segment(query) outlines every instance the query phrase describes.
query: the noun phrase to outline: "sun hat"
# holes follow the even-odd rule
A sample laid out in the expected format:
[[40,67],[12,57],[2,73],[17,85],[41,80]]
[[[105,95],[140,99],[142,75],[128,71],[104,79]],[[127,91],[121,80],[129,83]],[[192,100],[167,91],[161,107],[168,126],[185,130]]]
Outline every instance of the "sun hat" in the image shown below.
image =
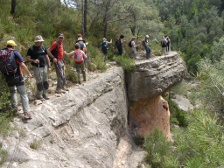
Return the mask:
[[7,46],[11,46],[14,47],[18,45],[13,41],[13,40],[9,40],[8,42],[7,40]]
[[43,42],[44,41],[42,37],[42,36],[39,35],[35,37],[34,42]]
[[79,36],[78,41],[82,41],[83,40],[81,36],[80,38]]
[[149,35],[144,36],[147,38],[149,38]]
[[64,38],[64,34],[60,33],[59,33],[57,37],[60,38],[60,37]]

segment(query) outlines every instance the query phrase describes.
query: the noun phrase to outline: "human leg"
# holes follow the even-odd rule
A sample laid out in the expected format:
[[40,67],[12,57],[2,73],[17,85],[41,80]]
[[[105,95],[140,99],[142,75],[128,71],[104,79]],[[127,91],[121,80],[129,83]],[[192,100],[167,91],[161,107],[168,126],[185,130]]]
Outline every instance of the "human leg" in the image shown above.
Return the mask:
[[85,68],[83,63],[82,65],[81,63],[80,68],[82,72],[84,82],[85,80],[86,82],[86,73]]
[[18,105],[17,94],[17,90],[15,86],[11,86],[9,87],[11,100],[12,108],[15,109],[16,109]]
[[16,86],[16,87],[21,99],[23,111],[25,113],[30,113],[30,109],[28,96],[27,96],[25,84],[24,85]]
[[81,84],[81,80],[80,75],[81,71],[80,73],[81,70],[80,65],[81,64],[75,63],[75,66],[78,78],[78,83]]
[[43,99],[43,78],[42,74],[43,72],[43,68],[33,66],[33,69],[34,75],[33,75],[36,81],[37,91],[36,95],[38,99]]
[[55,67],[57,76],[57,85],[56,90],[62,89],[64,87],[65,81],[64,65],[63,61],[57,61],[59,62],[55,63]]
[[146,54],[146,59],[149,59],[150,57],[150,50],[149,46],[145,46]]

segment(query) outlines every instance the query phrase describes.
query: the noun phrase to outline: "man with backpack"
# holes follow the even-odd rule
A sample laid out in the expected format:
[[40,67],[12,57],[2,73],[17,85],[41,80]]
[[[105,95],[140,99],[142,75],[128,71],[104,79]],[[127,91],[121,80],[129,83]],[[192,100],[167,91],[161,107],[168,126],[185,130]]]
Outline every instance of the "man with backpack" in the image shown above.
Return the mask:
[[80,49],[80,45],[81,44],[77,43],[75,45],[75,50],[69,53],[68,54],[65,50],[65,55],[68,56],[72,56],[72,55],[74,56],[74,60],[76,71],[78,74],[78,83],[81,84],[80,71],[82,71],[83,79],[83,81],[86,81],[86,74],[85,69],[84,60],[88,58],[87,57],[85,53]]
[[132,51],[131,54],[131,58],[136,59],[137,52],[136,48],[138,45],[137,46],[135,42],[136,38],[137,37],[132,37],[132,38],[128,45],[129,45],[129,48],[130,46]]
[[166,35],[165,34],[165,38],[167,42],[166,52],[169,52],[170,50],[171,42],[170,38]]
[[124,41],[124,35],[120,35],[120,38],[116,40],[116,46],[118,50],[118,55],[122,55],[123,53],[123,45],[122,45]]
[[166,55],[167,39],[166,41],[165,35],[163,38],[162,37],[160,44],[161,42],[162,51],[162,55]]
[[149,42],[149,35],[146,35],[144,41],[143,40],[142,44],[145,48],[146,52],[146,59],[149,59],[150,57],[151,49],[150,51]]
[[24,61],[22,55],[16,50],[15,49],[16,44],[13,40],[9,40],[8,42],[7,40],[7,47],[0,50],[0,69],[4,76],[10,91],[10,95],[13,109],[16,113],[18,110],[18,108],[17,91],[20,95],[21,101],[25,119],[32,119],[32,117],[30,113],[29,100],[27,95],[26,88],[24,80],[24,77],[22,73],[21,68],[28,74],[28,77],[32,77],[32,75],[29,71],[27,67],[24,63]]
[[53,62],[55,65],[56,72],[57,76],[57,86],[55,92],[56,93],[64,93],[69,90],[65,87],[66,83],[65,70],[64,60],[63,62],[64,54],[63,42],[64,40],[64,34],[59,33],[57,36],[57,41],[53,42],[51,46],[47,49],[47,53],[50,58],[52,58]]
[[106,62],[108,58],[108,44],[112,44],[112,39],[109,41],[108,42],[106,38],[103,38],[103,42],[101,44],[101,49],[104,55],[105,55],[104,62]]
[[48,69],[49,71],[51,70],[51,66],[50,62],[46,49],[42,44],[44,41],[42,37],[43,36],[38,35],[37,37],[36,35],[34,42],[35,44],[30,47],[29,48],[27,52],[27,60],[32,63],[31,64],[33,68],[34,76],[36,81],[37,89],[37,99],[44,100],[48,100],[49,98],[47,95],[47,91],[49,86],[48,83]]

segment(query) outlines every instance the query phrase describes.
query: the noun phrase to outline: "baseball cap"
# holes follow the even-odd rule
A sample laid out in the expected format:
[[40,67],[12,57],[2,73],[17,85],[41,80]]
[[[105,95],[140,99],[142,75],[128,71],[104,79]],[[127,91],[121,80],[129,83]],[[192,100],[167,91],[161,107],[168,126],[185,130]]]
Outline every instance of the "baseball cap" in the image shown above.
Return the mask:
[[60,33],[59,33],[57,37],[60,38],[60,37],[64,38],[64,34]]
[[17,46],[15,42],[13,40],[9,40],[8,42],[7,40],[7,46],[12,46],[13,47]]

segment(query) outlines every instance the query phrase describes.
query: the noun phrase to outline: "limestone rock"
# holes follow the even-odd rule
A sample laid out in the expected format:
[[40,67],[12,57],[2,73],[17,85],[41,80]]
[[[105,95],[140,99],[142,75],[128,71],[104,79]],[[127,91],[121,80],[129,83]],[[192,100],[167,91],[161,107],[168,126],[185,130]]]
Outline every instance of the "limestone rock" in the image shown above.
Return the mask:
[[152,99],[164,93],[172,87],[180,82],[184,76],[184,73],[186,69],[185,63],[184,62],[177,52],[170,52],[169,55],[163,56],[154,57],[154,58],[148,60],[148,61],[144,60],[136,62],[136,65],[133,71],[127,73],[126,82],[127,80],[127,87],[128,97],[130,101],[137,101],[141,99],[148,98]]

